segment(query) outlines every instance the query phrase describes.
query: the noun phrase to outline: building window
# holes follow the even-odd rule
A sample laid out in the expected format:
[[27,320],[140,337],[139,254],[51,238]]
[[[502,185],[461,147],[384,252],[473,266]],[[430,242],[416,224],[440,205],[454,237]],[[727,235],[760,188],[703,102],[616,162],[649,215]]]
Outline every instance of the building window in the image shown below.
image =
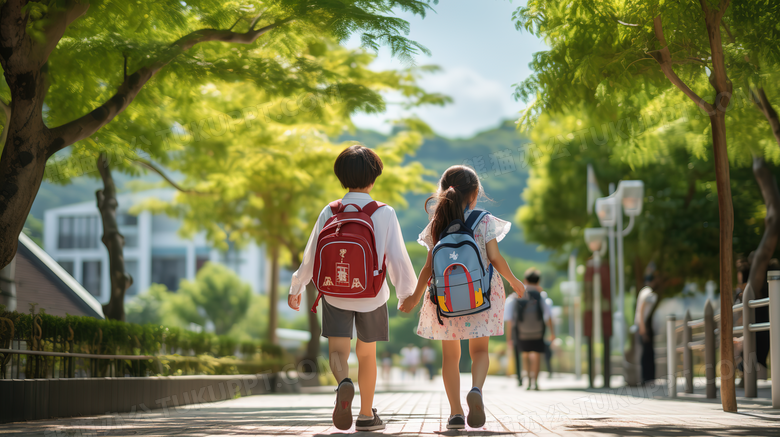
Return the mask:
[[102,270],[101,265],[101,261],[97,260],[98,261],[84,261],[82,265],[82,284],[86,290],[96,297],[100,297],[101,293],[101,276]]
[[137,233],[123,232],[122,234],[124,238],[125,243],[125,247],[130,248],[134,248],[138,247],[138,237]]
[[118,220],[120,226],[137,226],[138,224],[138,216],[126,213],[123,213],[119,215]]
[[98,236],[98,216],[65,216],[59,217],[58,230],[58,249],[82,249],[97,248],[99,239]]
[[186,256],[153,256],[152,261],[152,282],[164,285],[171,291],[178,290],[180,280],[186,277]]
[[72,276],[74,275],[74,261],[70,260],[59,260],[58,263],[66,272]]
[[159,214],[152,217],[152,233],[171,232],[176,232],[180,227],[180,222],[177,220],[164,215]]
[[139,265],[137,260],[125,260],[125,272],[133,278],[133,283],[131,287],[127,289],[125,296],[130,297],[134,296],[138,294],[140,277],[139,279]]

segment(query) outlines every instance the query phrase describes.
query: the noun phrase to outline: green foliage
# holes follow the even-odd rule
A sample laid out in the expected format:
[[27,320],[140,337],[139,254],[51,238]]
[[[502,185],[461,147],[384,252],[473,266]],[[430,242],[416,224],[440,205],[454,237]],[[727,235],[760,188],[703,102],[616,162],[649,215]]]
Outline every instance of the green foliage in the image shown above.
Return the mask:
[[258,307],[266,307],[262,302],[268,297],[253,295],[249,285],[242,282],[236,274],[220,264],[206,263],[198,272],[194,281],[181,280],[179,289],[172,293],[160,284],[153,284],[147,292],[140,294],[127,304],[127,321],[134,323],[148,323],[167,324],[187,328],[192,323],[203,326],[211,322],[217,335],[231,334],[231,338],[240,338],[247,341],[252,335],[264,329],[256,318],[250,322],[258,326],[250,331],[249,336],[241,336],[233,327],[244,326],[248,315],[257,315]]
[[[714,170],[710,163],[712,158],[710,149],[690,150],[690,124],[677,120],[647,131],[635,139],[639,143],[656,144],[655,149],[648,150],[646,156],[633,167],[626,164],[614,145],[614,138],[600,145],[590,140],[582,150],[580,138],[576,138],[564,144],[572,156],[556,159],[544,154],[532,170],[524,196],[526,204],[518,210],[517,217],[530,241],[536,242],[554,251],[554,258],[562,268],[571,249],[578,249],[581,259],[591,255],[585,246],[583,235],[585,227],[599,226],[595,215],[587,215],[585,202],[586,170],[588,164],[593,164],[602,192],[608,193],[608,183],[626,179],[637,179],[645,182],[644,212],[636,219],[636,228],[626,239],[627,271],[641,270],[653,259],[673,292],[679,291],[686,281],[704,281],[718,277],[718,212]],[[734,197],[734,251],[745,255],[755,248],[763,231],[765,210],[761,196],[750,169],[737,167],[731,170],[732,191],[739,194]],[[581,110],[557,117],[541,115],[530,135],[534,141],[579,130],[586,126],[602,126],[597,122],[605,120]]]
[[198,272],[195,281],[182,281],[176,294],[170,295],[171,301],[168,309],[184,322],[195,323],[204,326],[206,321],[211,321],[214,325],[216,335],[222,335],[227,334],[235,323],[245,318],[252,295],[251,287],[247,284],[242,282],[238,276],[230,270],[222,265],[207,262]]

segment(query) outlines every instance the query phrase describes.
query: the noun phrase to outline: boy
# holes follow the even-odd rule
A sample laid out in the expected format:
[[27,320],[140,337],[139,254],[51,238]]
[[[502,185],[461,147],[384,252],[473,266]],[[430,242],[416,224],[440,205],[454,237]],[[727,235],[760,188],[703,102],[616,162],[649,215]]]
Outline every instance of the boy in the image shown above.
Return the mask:
[[[359,366],[359,380],[361,392],[361,408],[356,424],[356,431],[372,431],[384,429],[385,425],[372,407],[377,375],[376,350],[376,341],[388,341],[389,332],[387,302],[389,295],[389,288],[385,280],[375,298],[341,298],[324,296],[322,300],[322,335],[328,339],[331,370],[338,381],[337,399],[333,414],[333,423],[339,430],[347,430],[351,428],[353,420],[351,408],[355,388],[348,374],[347,360],[351,350],[350,343],[354,327],[357,333],[356,353]],[[387,274],[394,285],[400,302],[412,294],[417,281],[415,273],[405,247],[399,223],[393,209],[385,204],[371,216],[374,226],[377,260],[386,259]],[[344,205],[352,204],[362,207],[373,201],[369,194],[377,177],[381,175],[383,167],[382,161],[373,150],[355,144],[343,151],[335,161],[334,171],[342,186],[350,191],[341,199]],[[288,305],[295,310],[299,310],[302,292],[313,276],[317,241],[324,224],[333,214],[330,207],[326,206],[321,212],[305,249],[301,266],[292,276]]]

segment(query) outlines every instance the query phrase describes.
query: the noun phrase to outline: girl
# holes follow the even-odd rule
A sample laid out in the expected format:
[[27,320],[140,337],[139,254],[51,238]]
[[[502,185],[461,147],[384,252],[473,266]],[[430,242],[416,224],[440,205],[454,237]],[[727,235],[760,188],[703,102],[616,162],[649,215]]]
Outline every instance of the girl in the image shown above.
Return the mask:
[[[482,395],[482,389],[488,370],[489,363],[488,348],[489,336],[503,335],[505,292],[501,276],[505,277],[519,297],[523,296],[525,287],[514,275],[499,251],[497,243],[509,232],[510,223],[487,214],[475,228],[474,237],[479,246],[484,265],[493,264],[494,272],[491,282],[490,299],[491,307],[486,311],[466,316],[443,319],[443,325],[439,324],[435,306],[429,298],[425,299],[421,310],[417,332],[421,337],[442,341],[442,375],[451,410],[446,429],[464,429],[466,420],[471,428],[483,427],[485,420],[485,413]],[[465,220],[473,209],[482,190],[477,174],[470,168],[458,165],[447,169],[440,180],[438,192],[426,201],[425,209],[429,214],[428,203],[432,200],[436,201],[430,222],[420,235],[418,242],[428,248],[427,260],[419,276],[414,294],[403,301],[400,310],[409,313],[426,293],[428,280],[432,272],[432,251],[441,232],[455,219]],[[469,408],[468,417],[465,421],[460,400],[460,378],[458,366],[461,352],[460,341],[464,339],[469,339],[469,349],[472,360],[472,388],[466,397]]]

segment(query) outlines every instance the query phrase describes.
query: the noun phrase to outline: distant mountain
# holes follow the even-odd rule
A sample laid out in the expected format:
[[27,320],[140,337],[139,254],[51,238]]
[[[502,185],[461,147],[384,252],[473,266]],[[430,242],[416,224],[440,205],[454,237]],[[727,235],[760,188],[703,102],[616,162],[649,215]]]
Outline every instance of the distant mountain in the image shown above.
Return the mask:
[[[468,139],[449,139],[438,136],[427,139],[415,155],[406,159],[421,162],[425,167],[434,170],[437,174],[436,180],[449,166],[466,163],[478,168],[480,158],[484,170],[480,172],[486,194],[490,200],[480,201],[479,206],[490,211],[494,215],[505,220],[512,222],[512,231],[502,243],[501,251],[514,257],[545,262],[548,258],[547,252],[538,252],[536,245],[524,243],[522,231],[514,222],[515,213],[522,204],[521,194],[525,187],[528,175],[527,169],[521,168],[518,149],[529,140],[518,133],[513,122],[507,121],[495,128],[481,132]],[[423,208],[427,195],[408,195],[409,208],[398,213],[405,239],[413,242],[426,225],[428,220]],[[342,141],[355,140],[367,146],[372,147],[384,142],[388,136],[374,131],[359,130],[353,134],[343,135],[338,139]],[[498,160],[500,154],[507,151],[514,160],[515,170],[496,174],[493,166],[499,162],[491,160],[495,156]]]
[[[520,167],[518,150],[527,140],[517,132],[513,123],[507,121],[495,128],[481,132],[469,139],[449,139],[438,136],[427,139],[416,155],[406,159],[419,161],[427,168],[432,169],[439,175],[451,165],[467,163],[478,167],[480,158],[485,170],[482,174],[486,195],[492,200],[480,202],[480,207],[487,209],[494,215],[512,223],[512,230],[501,246],[502,252],[517,258],[540,261],[547,261],[547,252],[538,252],[535,245],[525,244],[521,230],[514,222],[515,213],[522,204],[521,194],[526,185],[527,170]],[[101,188],[102,184],[99,178],[82,177],[74,179],[70,185],[65,186],[44,182],[41,187],[31,210],[31,216],[43,220],[43,212],[47,209],[69,204],[87,201],[95,201],[95,191]],[[409,209],[397,211],[406,241],[414,241],[427,223],[427,217],[422,206],[428,195],[408,195]],[[375,146],[385,141],[388,136],[374,131],[359,130],[352,134],[340,136],[339,141],[357,140],[369,147]],[[495,175],[491,155],[509,150],[515,159],[516,170]],[[125,184],[134,179],[122,174],[114,174],[118,189],[122,192]],[[148,175],[141,178],[150,182],[156,182],[160,179],[155,175]]]

